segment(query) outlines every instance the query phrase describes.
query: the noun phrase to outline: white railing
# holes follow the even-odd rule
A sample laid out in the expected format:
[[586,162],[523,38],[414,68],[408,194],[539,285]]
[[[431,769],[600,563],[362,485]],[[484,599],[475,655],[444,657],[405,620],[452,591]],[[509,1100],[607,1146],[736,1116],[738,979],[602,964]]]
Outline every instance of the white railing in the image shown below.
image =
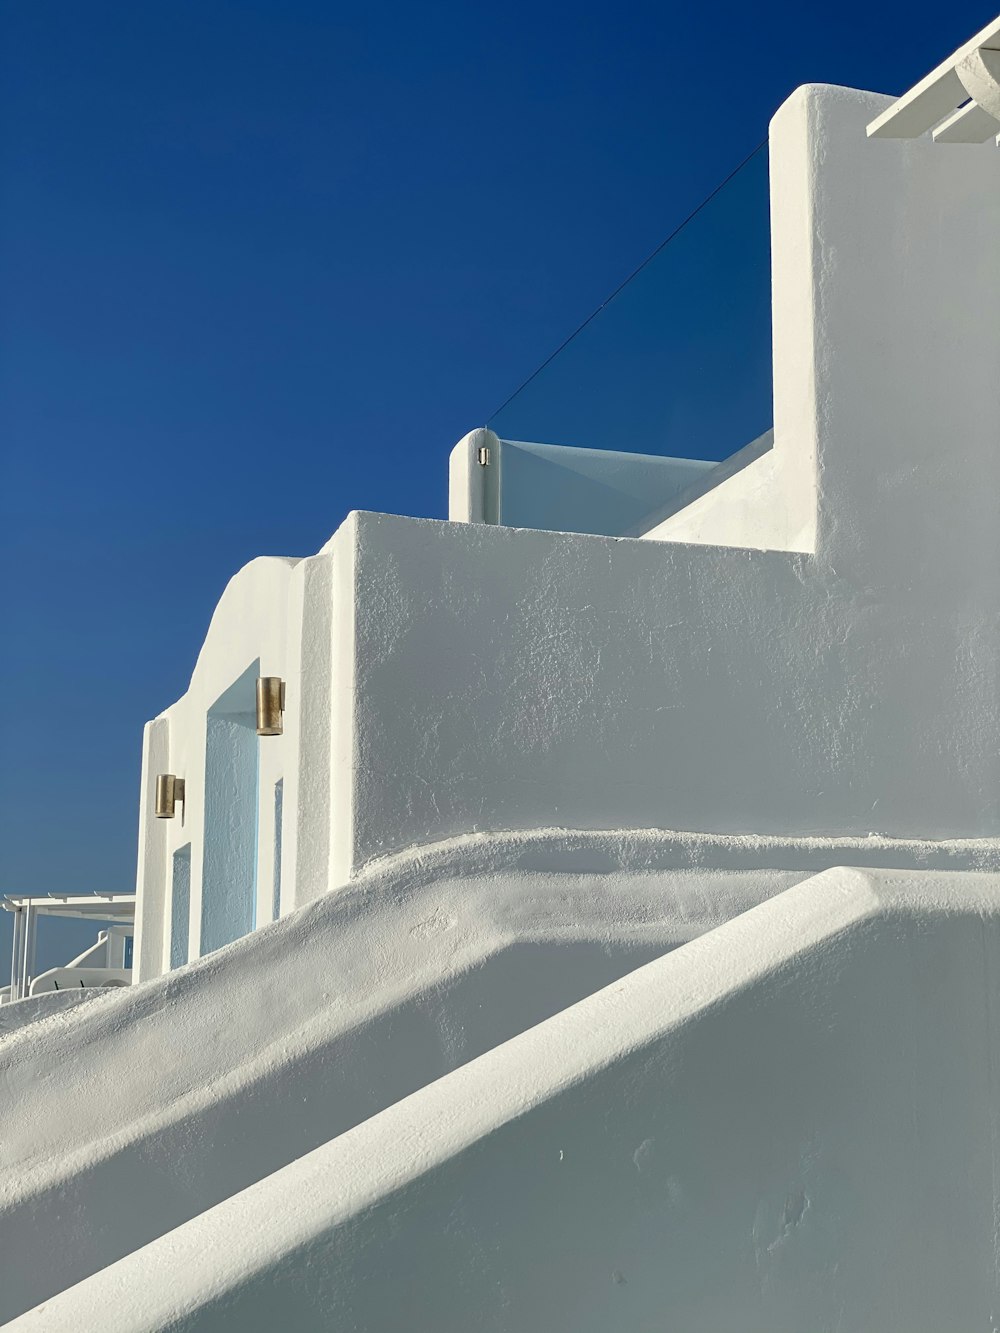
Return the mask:
[[[135,894],[83,894],[78,895],[9,895],[0,899],[0,907],[13,914],[12,964],[10,985],[0,989],[0,1003],[7,1003],[45,990],[61,988],[62,984],[36,987],[46,976],[75,973],[75,980],[66,982],[72,985],[127,985],[132,973],[125,967],[127,942],[134,930]],[[101,932],[96,942],[62,968],[50,969],[40,977],[36,975],[37,936],[38,920],[42,916],[58,916],[113,923]]]

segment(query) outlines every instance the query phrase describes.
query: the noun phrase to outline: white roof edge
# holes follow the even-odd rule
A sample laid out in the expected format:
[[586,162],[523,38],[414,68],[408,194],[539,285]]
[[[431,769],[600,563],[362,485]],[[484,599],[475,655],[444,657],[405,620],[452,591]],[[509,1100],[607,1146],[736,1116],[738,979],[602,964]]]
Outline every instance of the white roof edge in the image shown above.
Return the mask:
[[866,129],[869,137],[894,138],[916,137],[928,131],[967,99],[968,95],[955,70],[959,62],[979,49],[1000,50],[1000,14],[978,33],[871,122]]

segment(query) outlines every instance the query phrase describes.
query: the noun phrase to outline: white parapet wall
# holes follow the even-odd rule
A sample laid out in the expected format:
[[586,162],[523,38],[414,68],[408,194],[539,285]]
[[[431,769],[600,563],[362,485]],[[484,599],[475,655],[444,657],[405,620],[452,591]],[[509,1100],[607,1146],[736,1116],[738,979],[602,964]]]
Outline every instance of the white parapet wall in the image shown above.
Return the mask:
[[841,88],[807,87],[793,95],[771,126],[774,199],[775,435],[770,496],[753,479],[757,531],[739,521],[686,531],[684,511],[643,543],[365,515],[354,516],[354,751],[350,768],[352,864],[424,840],[484,827],[635,825],[771,834],[995,836],[1000,822],[1000,583],[1000,535],[993,498],[1000,489],[1000,245],[1000,183],[992,147],[868,140],[865,125],[889,99]]
[[[997,423],[1000,418],[1000,245],[1000,188],[992,145],[956,145],[943,152],[928,137],[910,142],[866,139],[867,122],[893,104],[892,97],[811,84],[796,91],[775,115],[770,132],[774,408],[775,450],[738,476],[647,534],[653,538],[816,551],[843,569],[849,556],[912,569],[918,587],[924,570],[953,554],[963,559],[962,544],[945,541],[967,488],[972,510],[985,506],[980,477],[995,485]],[[937,510],[939,539],[927,526]]]
[[[997,842],[900,845],[886,840],[720,838],[645,831],[549,832],[471,836],[389,858],[279,921],[190,964],[53,1022],[41,1022],[0,1044],[0,1118],[5,1169],[0,1187],[0,1252],[4,1257],[0,1323],[149,1242],[461,1065],[655,957],[695,939],[836,861],[859,864],[999,867]],[[33,1261],[39,1246],[56,1235],[59,1243],[43,1266]]]
[[11,1323],[11,1333],[63,1333],[95,1327],[111,1333],[329,1327],[393,1333],[466,1333],[473,1328],[584,1333],[671,1327],[690,1333],[801,1333],[838,1328],[870,1333],[989,1329],[999,1290],[995,1234],[1000,1065],[994,1032],[1000,999],[999,877],[834,870],[807,881],[547,1020]]
[[[0,1252],[4,1257],[0,1323],[166,1232],[474,1057],[635,968],[807,876],[829,850],[803,844],[728,847],[652,833],[624,839],[613,834],[562,834],[472,838],[388,860],[282,920],[176,971],[115,995],[116,1002],[55,1023],[42,1023],[1,1045],[0,1115],[5,1167],[0,1193]],[[45,1237],[60,1241],[44,1266],[32,1260]],[[872,856],[872,849],[859,845],[841,855]]]
[[[211,768],[208,717],[223,708],[227,735],[248,720],[232,710],[236,680],[248,698],[255,672],[287,680],[285,734],[258,742],[256,880],[244,892],[238,931],[310,900],[380,856],[475,832],[548,828],[677,829],[710,834],[931,839],[996,837],[1000,823],[1000,531],[994,508],[1000,485],[1000,185],[993,146],[869,139],[865,127],[891,99],[841,88],[809,86],[793,94],[771,124],[774,377],[774,445],[637,539],[493,526],[469,476],[495,436],[473,432],[453,459],[451,523],[354,513],[318,555],[302,562],[259,560],[238,575],[222,600],[187,695],[148,728],[139,871],[139,975],[147,978],[226,937],[206,929],[205,865],[241,862],[228,843],[214,860],[202,834]],[[150,808],[157,771],[186,776],[184,818],[154,822]],[[187,950],[172,950],[180,920]],[[223,808],[240,837],[247,823]]]
[[[314,558],[255,560],[225,589],[185,696],[148,725],[144,749],[135,961],[139,984],[3,1036],[0,1321],[43,1332],[346,1328],[382,1333],[647,1329],[753,1333],[935,1333],[998,1326],[1000,859],[1000,244],[1000,179],[992,146],[880,140],[865,132],[890,99],[840,88],[806,87],[786,102],[771,127],[775,432],[713,475],[682,460],[607,459],[512,444],[547,480],[522,511],[537,527],[504,527],[497,437],[474,431],[453,456],[450,522],[354,512]],[[257,736],[252,700],[260,676],[284,683],[282,734]],[[172,818],[153,817],[158,775],[185,781]],[[548,491],[552,469],[568,468],[578,490]]]

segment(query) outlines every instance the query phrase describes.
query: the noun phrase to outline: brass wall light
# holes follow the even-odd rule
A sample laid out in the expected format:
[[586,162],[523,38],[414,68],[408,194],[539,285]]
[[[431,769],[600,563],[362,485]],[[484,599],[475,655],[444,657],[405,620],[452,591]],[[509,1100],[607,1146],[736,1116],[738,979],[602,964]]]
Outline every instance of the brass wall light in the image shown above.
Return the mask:
[[274,736],[283,734],[283,713],[285,705],[285,682],[279,677],[259,677],[256,683],[256,731],[259,736]]
[[156,818],[175,818],[175,806],[179,801],[182,805],[185,800],[185,782],[183,778],[179,778],[172,774],[159,774],[156,779],[156,787],[154,812]]

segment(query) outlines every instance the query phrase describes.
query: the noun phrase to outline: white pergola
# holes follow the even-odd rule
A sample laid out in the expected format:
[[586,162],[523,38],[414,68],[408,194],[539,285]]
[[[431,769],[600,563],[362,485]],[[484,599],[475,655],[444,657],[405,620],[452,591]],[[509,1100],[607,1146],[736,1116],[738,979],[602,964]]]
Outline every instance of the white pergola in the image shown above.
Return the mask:
[[85,919],[132,927],[135,916],[135,893],[118,893],[113,894],[57,895],[6,895],[0,899],[0,907],[14,915],[11,980],[9,998],[13,1000],[27,995],[35,966],[37,921],[40,916],[56,916]]
[[944,143],[981,143],[994,137],[1000,147],[1000,20],[1000,15],[868,125],[867,136],[882,138],[914,138],[931,131],[934,141]]

